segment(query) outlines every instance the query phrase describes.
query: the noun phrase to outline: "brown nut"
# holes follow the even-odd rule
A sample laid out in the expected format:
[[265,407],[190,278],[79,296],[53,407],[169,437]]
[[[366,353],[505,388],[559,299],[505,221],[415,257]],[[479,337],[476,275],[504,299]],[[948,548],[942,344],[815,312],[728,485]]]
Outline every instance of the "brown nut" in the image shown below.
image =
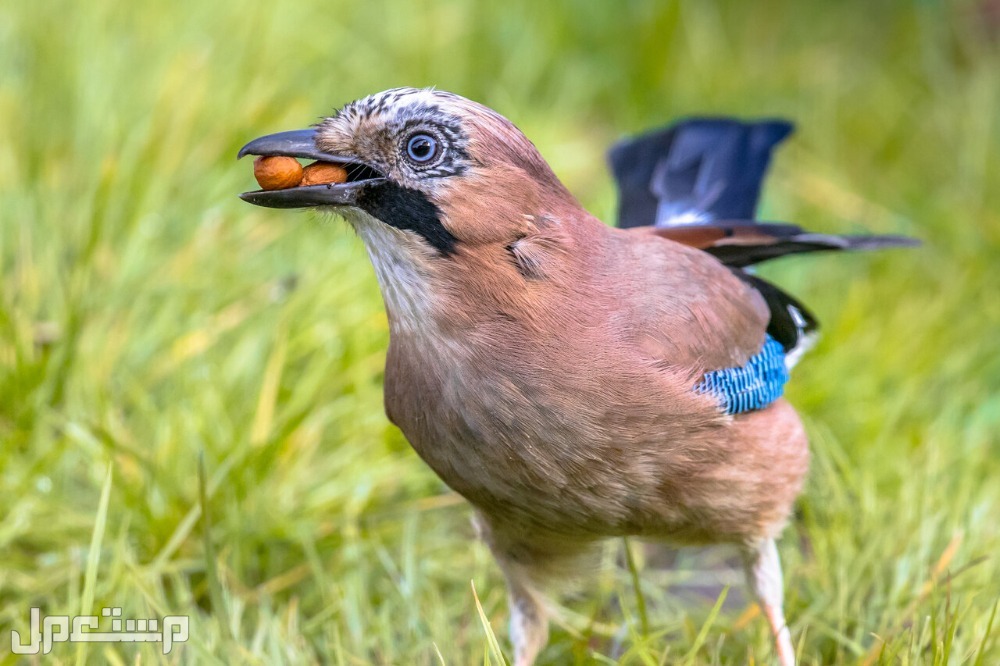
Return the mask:
[[330,163],[320,162],[316,162],[307,166],[303,170],[303,176],[301,182],[302,186],[325,184],[337,184],[346,182],[347,178],[347,174],[346,169],[339,165]]
[[254,162],[254,176],[260,186],[264,190],[276,190],[292,188],[298,186],[303,177],[303,168],[296,159],[286,156],[260,156]]

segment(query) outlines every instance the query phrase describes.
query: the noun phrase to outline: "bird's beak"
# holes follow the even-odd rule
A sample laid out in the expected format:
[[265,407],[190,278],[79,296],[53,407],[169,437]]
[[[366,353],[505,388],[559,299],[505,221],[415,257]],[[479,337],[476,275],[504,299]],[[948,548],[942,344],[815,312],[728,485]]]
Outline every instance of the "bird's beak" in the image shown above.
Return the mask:
[[295,208],[325,206],[354,206],[362,190],[369,185],[384,180],[384,176],[372,167],[359,161],[353,157],[328,153],[316,148],[314,129],[281,132],[261,137],[246,144],[238,153],[238,159],[246,155],[269,156],[287,156],[340,164],[347,170],[347,182],[336,184],[321,184],[274,190],[260,190],[239,194],[243,200],[256,205],[274,208]]

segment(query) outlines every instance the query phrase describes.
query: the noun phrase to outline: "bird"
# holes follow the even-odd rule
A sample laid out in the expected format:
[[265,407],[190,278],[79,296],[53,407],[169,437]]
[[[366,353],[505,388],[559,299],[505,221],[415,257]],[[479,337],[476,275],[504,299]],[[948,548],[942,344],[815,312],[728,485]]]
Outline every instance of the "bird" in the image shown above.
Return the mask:
[[794,225],[755,221],[756,204],[772,150],[793,130],[787,121],[691,118],[666,129],[622,141],[610,151],[609,161],[621,191],[618,226],[607,225],[588,212],[561,182],[532,142],[508,119],[486,106],[440,89],[396,88],[349,102],[310,128],[265,135],[246,144],[238,155],[284,156],[339,164],[347,181],[241,193],[243,201],[270,208],[315,208],[340,215],[361,237],[373,266],[387,314],[389,337],[384,378],[384,411],[428,466],[472,505],[477,532],[492,553],[505,581],[515,666],[532,666],[548,641],[551,598],[562,581],[586,571],[602,541],[627,536],[679,545],[732,544],[740,551],[748,584],[769,625],[778,664],[792,666],[796,657],[784,611],[782,574],[776,540],[788,520],[809,468],[808,436],[796,411],[782,395],[792,365],[817,329],[816,318],[797,299],[751,272],[758,262],[801,252],[910,246],[916,241],[900,236],[845,236],[809,233]]

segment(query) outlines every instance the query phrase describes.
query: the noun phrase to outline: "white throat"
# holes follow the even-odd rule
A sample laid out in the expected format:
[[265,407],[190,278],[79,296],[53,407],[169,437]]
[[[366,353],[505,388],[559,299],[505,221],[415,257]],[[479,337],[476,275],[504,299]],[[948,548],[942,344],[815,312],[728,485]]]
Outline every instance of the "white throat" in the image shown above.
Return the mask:
[[429,285],[430,281],[427,252],[421,241],[412,234],[386,224],[357,209],[344,211],[344,216],[364,242],[375,271],[382,295],[389,315],[390,331],[408,334],[426,333],[434,324],[433,312],[437,301]]

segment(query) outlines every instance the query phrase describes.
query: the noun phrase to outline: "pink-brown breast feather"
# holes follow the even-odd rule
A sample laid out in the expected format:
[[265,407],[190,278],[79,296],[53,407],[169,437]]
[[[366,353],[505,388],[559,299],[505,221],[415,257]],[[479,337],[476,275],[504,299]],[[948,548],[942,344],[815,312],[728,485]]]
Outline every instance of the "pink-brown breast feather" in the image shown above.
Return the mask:
[[525,275],[507,246],[495,242],[462,247],[438,275],[448,302],[428,339],[393,337],[386,373],[386,409],[422,456],[446,482],[482,508],[501,506],[527,520],[588,530],[637,530],[647,523],[679,526],[685,520],[681,495],[685,479],[725,464],[733,452],[717,446],[729,423],[709,398],[692,391],[698,372],[741,362],[759,349],[767,319],[730,273],[710,257],[655,239],[655,244],[605,227],[591,217],[549,221],[519,241],[530,256],[533,275]]

